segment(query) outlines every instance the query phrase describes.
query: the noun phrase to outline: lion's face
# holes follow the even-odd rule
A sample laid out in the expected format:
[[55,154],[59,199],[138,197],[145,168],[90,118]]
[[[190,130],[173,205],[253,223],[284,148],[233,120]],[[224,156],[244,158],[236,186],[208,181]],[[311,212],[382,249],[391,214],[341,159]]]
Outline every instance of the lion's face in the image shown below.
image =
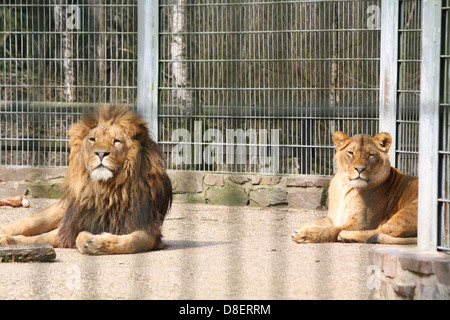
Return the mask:
[[83,141],[84,145],[84,160],[86,168],[90,174],[90,178],[95,181],[106,181],[112,178],[118,170],[122,167],[127,155],[129,139],[122,129],[118,126],[114,124],[110,126],[108,123],[101,123],[100,125],[89,131]]
[[79,176],[98,182],[115,181],[120,184],[132,175],[142,163],[143,151],[148,149],[150,140],[146,123],[135,112],[128,112],[126,108],[120,107],[109,107],[100,108],[94,113],[88,114],[84,117],[69,130],[71,152],[69,169],[72,177]]
[[387,133],[380,133],[374,137],[366,135],[356,135],[350,138],[342,132],[336,132],[333,139],[336,149],[336,153],[335,158],[339,172],[344,176],[350,186],[357,188],[366,188],[375,186],[381,183],[388,177],[391,168],[388,155],[387,153],[391,144],[391,136]]

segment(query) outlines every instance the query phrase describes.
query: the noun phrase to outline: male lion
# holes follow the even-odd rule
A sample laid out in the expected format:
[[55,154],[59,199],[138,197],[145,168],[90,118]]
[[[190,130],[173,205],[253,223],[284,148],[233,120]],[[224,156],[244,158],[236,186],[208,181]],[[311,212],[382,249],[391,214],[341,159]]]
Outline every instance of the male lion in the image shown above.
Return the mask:
[[140,252],[161,248],[161,227],[165,216],[171,205],[172,199],[172,189],[170,180],[164,168],[162,155],[156,143],[150,138],[146,122],[133,112],[129,111],[124,107],[104,106],[84,117],[68,131],[70,138],[69,144],[70,148],[69,168],[63,184],[64,195],[60,201],[38,213],[18,221],[0,230],[0,244],[50,244],[55,247],[70,248],[76,246],[81,253],[94,254],[120,254]]
[[293,236],[293,240],[299,243],[313,243],[343,241],[348,242],[360,242],[394,244],[413,244],[417,242],[416,236],[417,230],[418,178],[407,175],[392,167],[387,153],[392,142],[391,137],[388,133],[380,133],[373,137],[366,135],[356,135],[350,138],[342,132],[336,132],[333,138],[336,150],[335,158],[338,170],[336,174],[331,180],[329,188],[329,205],[328,216],[321,220],[301,225]]

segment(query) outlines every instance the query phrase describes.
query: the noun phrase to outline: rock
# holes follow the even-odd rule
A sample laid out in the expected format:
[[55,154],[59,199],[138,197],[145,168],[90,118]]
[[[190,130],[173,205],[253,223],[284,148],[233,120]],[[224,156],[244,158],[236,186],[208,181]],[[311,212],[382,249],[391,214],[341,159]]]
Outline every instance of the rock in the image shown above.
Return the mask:
[[433,268],[439,282],[444,285],[450,287],[450,260],[448,259],[440,259],[433,262]]
[[56,253],[54,249],[51,245],[39,244],[31,244],[27,245],[8,245],[0,247],[0,262],[18,262],[41,261],[50,261],[56,258]]
[[396,256],[388,254],[385,254],[383,257],[383,264],[382,269],[386,277],[393,278],[396,276],[397,270],[397,263],[398,259]]
[[0,182],[3,181],[9,182],[10,181],[27,181],[44,180],[48,180],[58,178],[63,178],[67,172],[67,168],[49,168],[27,167],[2,167],[2,170],[0,170]]
[[47,181],[37,181],[29,184],[28,188],[33,198],[43,198],[58,199],[62,197],[63,193],[61,189],[62,183],[62,179],[55,179]]
[[253,185],[258,185],[260,184],[262,180],[262,176],[251,176],[251,181]]
[[410,300],[414,299],[416,286],[413,282],[409,283],[403,284],[398,283],[393,285],[392,287],[395,293],[401,298]]
[[203,181],[204,173],[200,172],[192,171],[173,171],[173,170],[168,173],[172,181],[175,180],[173,184],[174,184],[175,188],[174,189],[174,193],[198,193],[203,191]]
[[430,255],[417,253],[411,254],[405,254],[399,258],[400,264],[402,269],[426,275],[434,274],[433,267],[433,259],[430,258]]
[[208,204],[224,205],[235,206],[244,206],[248,204],[248,196],[247,192],[243,189],[238,187],[233,187],[229,186],[222,188],[212,187],[207,190],[206,195],[206,200]]
[[322,193],[323,189],[321,188],[297,188],[292,191],[287,195],[287,199],[289,206],[293,208],[312,209],[314,210],[321,206]]
[[250,192],[250,201],[256,204],[261,206],[266,207],[277,205],[288,205],[287,196],[287,192],[279,190],[261,188]]
[[224,176],[220,174],[212,174],[205,177],[204,184],[210,186],[219,186],[223,187],[224,185]]
[[205,203],[204,193],[179,193],[173,195],[173,202],[176,203]]
[[239,175],[231,175],[230,177],[229,175],[227,179],[232,182],[238,184],[243,184],[249,181],[250,179],[248,177]]
[[281,179],[281,177],[279,176],[265,176],[261,178],[260,184],[269,185],[275,185],[279,183]]
[[330,178],[329,177],[307,176],[295,176],[293,177],[288,177],[287,180],[287,186],[290,187],[323,187],[328,186],[330,182]]
[[23,195],[26,193],[27,189],[27,185],[24,183],[19,182],[15,181],[10,181],[12,182],[0,183],[0,198],[5,198],[10,196],[19,195]]

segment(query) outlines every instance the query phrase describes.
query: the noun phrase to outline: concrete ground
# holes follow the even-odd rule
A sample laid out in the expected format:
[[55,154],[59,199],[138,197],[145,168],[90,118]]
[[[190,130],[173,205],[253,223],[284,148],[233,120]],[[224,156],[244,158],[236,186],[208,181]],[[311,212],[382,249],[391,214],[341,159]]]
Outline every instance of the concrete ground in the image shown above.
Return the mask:
[[[289,237],[300,223],[323,217],[327,212],[319,211],[278,208],[232,207],[195,204],[175,204],[164,222],[163,233],[166,246],[165,250],[129,255],[103,256],[80,255],[76,249],[56,249],[57,256],[54,262],[40,263],[0,263],[0,299],[369,299],[374,274],[369,261],[369,251],[379,245],[334,243],[330,244],[296,244]],[[31,199],[30,209],[0,207],[0,227],[18,219],[37,212],[55,200]]]

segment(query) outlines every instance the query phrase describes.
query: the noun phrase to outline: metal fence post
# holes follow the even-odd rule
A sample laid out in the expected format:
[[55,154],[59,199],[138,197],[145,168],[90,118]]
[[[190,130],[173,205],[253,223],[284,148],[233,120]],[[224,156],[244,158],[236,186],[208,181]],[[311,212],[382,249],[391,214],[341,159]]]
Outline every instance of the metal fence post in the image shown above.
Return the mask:
[[159,9],[157,0],[149,1],[138,1],[138,52],[137,81],[137,110],[150,125],[154,140],[158,141],[158,60],[159,38]]
[[397,119],[397,99],[398,59],[398,47],[399,1],[395,0],[393,1],[381,1],[381,43],[380,66],[380,100],[379,123],[379,131],[389,132],[392,137],[392,144],[390,148],[389,155],[392,166],[396,166]]
[[441,14],[441,0],[423,0],[422,5],[423,18],[422,43],[421,76],[420,117],[419,134],[419,189],[418,232],[418,247],[423,250],[435,250],[437,245],[438,203],[439,131],[439,90],[440,84]]

